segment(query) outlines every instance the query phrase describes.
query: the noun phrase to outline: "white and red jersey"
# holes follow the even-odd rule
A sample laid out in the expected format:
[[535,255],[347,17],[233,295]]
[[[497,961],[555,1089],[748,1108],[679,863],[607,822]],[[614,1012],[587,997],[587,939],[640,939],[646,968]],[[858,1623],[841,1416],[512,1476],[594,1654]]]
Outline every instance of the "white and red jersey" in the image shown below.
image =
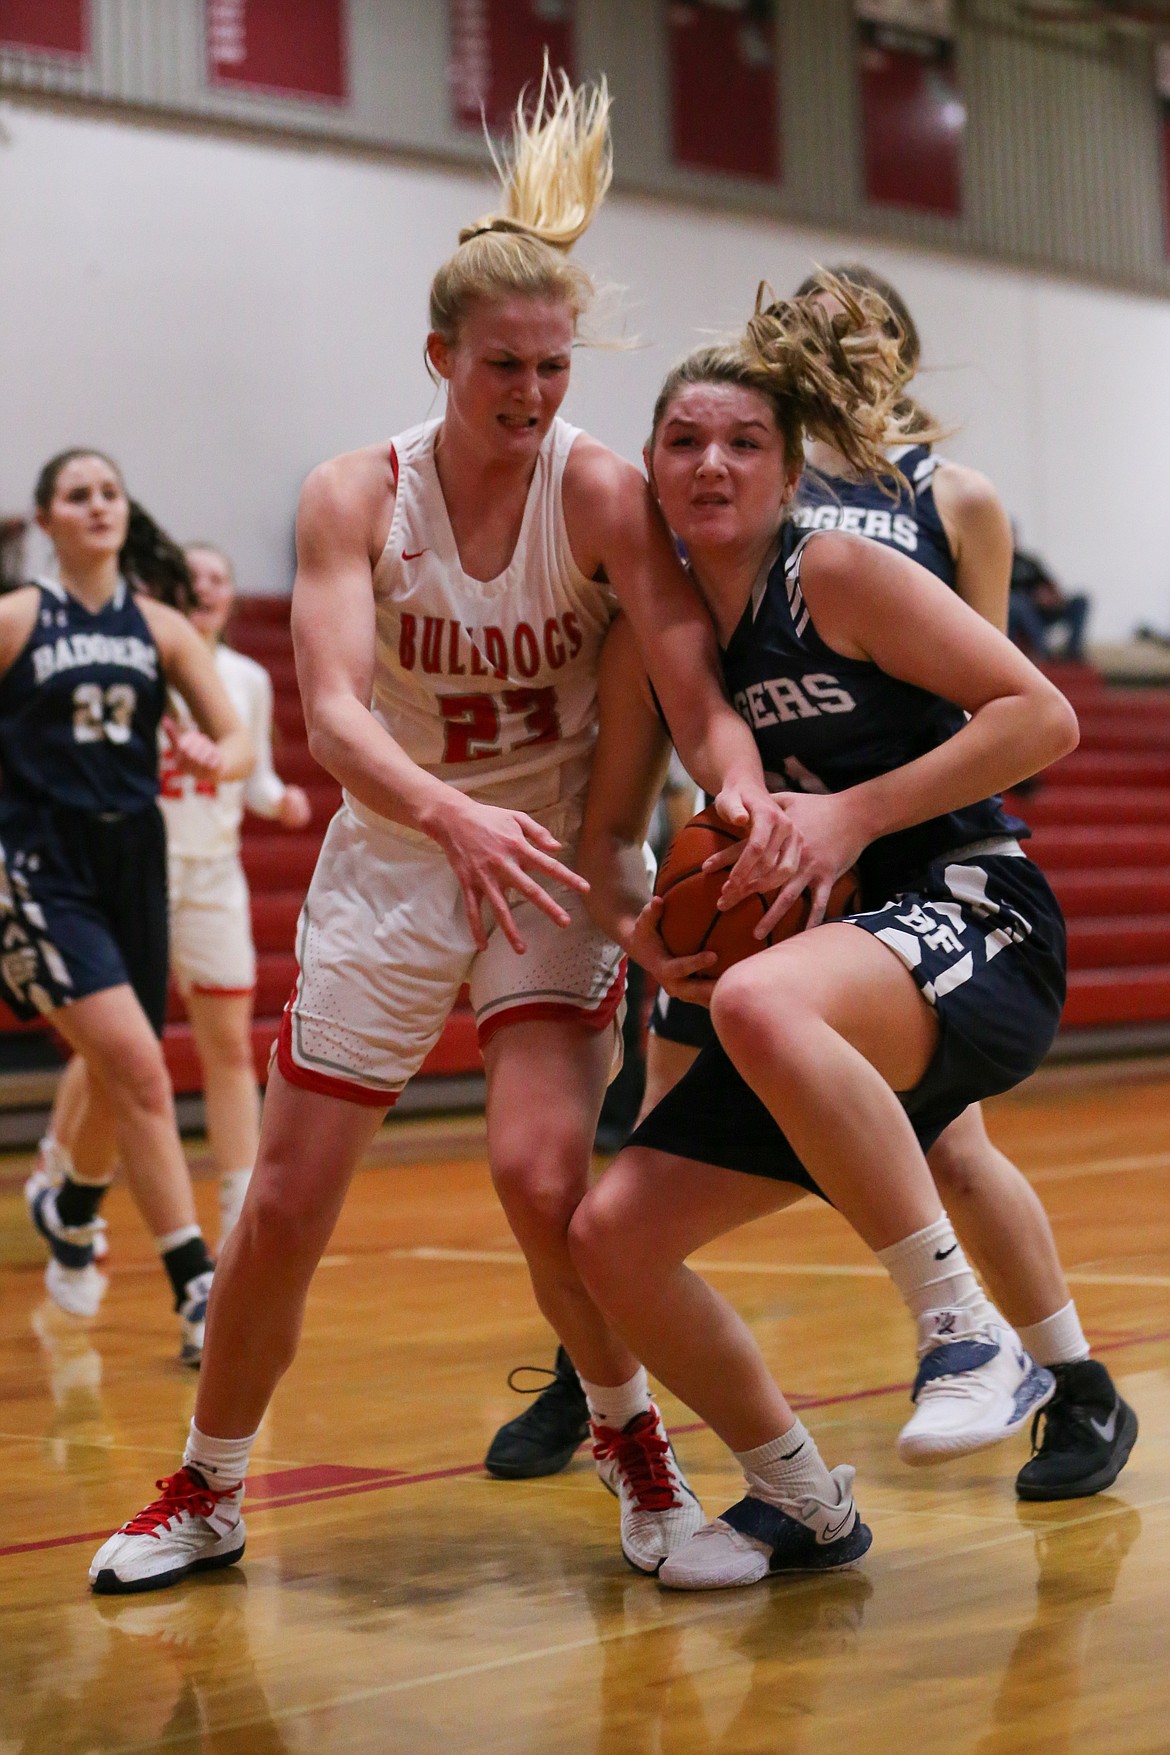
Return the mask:
[[[245,806],[260,815],[274,818],[281,806],[286,787],[274,772],[271,742],[273,695],[271,679],[260,664],[231,648],[218,643],[214,653],[217,670],[232,703],[251,739],[256,757],[255,768],[246,780],[218,783],[199,781],[177,769],[163,739],[160,749],[160,802],[166,823],[169,854],[189,858],[222,858],[239,852],[241,820]],[[185,702],[173,697],[176,716],[184,725],[193,722]]]
[[[482,801],[530,811],[554,810],[583,798],[596,732],[598,655],[616,609],[609,585],[585,578],[572,556],[562,506],[562,475],[578,430],[557,418],[541,444],[514,553],[505,571],[487,582],[470,577],[462,568],[434,459],[438,419],[411,429],[393,441],[397,467],[396,503],[387,543],[374,571],[376,652],[371,708],[375,716],[414,761],[437,777]],[[356,815],[378,820],[349,798]]]

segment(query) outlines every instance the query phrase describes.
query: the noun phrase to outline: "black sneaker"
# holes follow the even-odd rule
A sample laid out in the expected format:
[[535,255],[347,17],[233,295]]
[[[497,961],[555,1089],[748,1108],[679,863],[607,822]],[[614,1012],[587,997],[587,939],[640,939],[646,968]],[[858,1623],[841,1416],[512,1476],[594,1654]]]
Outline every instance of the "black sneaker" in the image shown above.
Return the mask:
[[513,1380],[519,1371],[540,1371],[552,1379],[542,1390],[517,1390],[537,1395],[533,1405],[500,1428],[488,1449],[484,1466],[490,1475],[502,1479],[522,1479],[551,1475],[564,1469],[589,1433],[589,1419],[586,1399],[573,1364],[564,1348],[558,1347],[555,1369],[549,1373],[538,1367],[519,1367],[508,1375],[509,1388],[518,1389]]
[[[1110,1486],[1124,1467],[1138,1435],[1138,1422],[1134,1410],[1121,1399],[1106,1368],[1094,1359],[1052,1366],[1057,1391],[1049,1404],[1035,1416],[1032,1428],[1033,1456],[1017,1474],[1016,1493],[1023,1500],[1052,1500],[1093,1495]],[[1036,1435],[1041,1419],[1044,1423],[1043,1441],[1037,1446]]]

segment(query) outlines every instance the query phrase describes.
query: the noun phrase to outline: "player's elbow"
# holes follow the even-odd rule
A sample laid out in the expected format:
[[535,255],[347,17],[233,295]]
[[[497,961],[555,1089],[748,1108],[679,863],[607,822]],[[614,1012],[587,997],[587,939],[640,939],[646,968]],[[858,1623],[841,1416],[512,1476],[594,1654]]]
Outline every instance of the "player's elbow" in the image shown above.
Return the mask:
[[1046,684],[1043,694],[1036,703],[1033,732],[1030,740],[1035,756],[1044,758],[1036,762],[1037,769],[1048,766],[1073,752],[1078,747],[1080,734],[1077,716],[1072,706],[1063,694],[1051,684]]

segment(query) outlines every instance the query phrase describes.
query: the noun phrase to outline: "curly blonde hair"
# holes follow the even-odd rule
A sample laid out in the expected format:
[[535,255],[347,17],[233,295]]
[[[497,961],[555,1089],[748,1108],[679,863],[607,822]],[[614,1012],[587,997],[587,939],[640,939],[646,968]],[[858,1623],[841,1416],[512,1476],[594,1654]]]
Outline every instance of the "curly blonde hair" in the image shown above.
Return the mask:
[[[827,441],[857,474],[902,485],[904,479],[886,454],[891,445],[940,437],[940,429],[923,423],[921,411],[907,408],[901,331],[896,315],[876,290],[856,286],[822,271],[815,291],[779,301],[766,283],[759,284],[754,312],[738,338],[696,349],[670,370],[655,404],[650,447],[674,397],[683,385],[722,382],[743,386],[763,395],[772,407],[789,461],[803,466],[805,436]],[[828,307],[819,294],[831,293],[837,308]]]

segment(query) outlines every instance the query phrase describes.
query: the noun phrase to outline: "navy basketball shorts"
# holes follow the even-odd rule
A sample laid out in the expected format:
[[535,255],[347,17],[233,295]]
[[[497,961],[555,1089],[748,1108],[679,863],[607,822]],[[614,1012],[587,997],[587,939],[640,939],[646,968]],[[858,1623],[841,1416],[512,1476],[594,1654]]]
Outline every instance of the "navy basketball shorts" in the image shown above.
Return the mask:
[[701,1050],[716,1039],[707,1008],[668,996],[664,990],[659,989],[652,1009],[649,1026],[651,1033],[664,1040]]
[[[939,1020],[937,1047],[924,1077],[913,1090],[898,1095],[924,1152],[968,1105],[1012,1088],[1038,1068],[1055,1038],[1065,997],[1066,935],[1061,911],[1041,871],[1009,841],[996,841],[988,852],[969,847],[937,860],[885,905],[846,918],[849,923],[879,939],[908,969]],[[768,1110],[741,1077],[717,1040],[710,1041],[684,1076],[635,1131],[628,1144],[791,1183],[821,1193]]]
[[161,1036],[165,1021],[168,974],[166,831],[157,806],[127,815],[98,816],[6,800],[0,815],[0,996],[18,1017],[28,1022],[90,995],[124,983],[132,986],[156,1034]]

